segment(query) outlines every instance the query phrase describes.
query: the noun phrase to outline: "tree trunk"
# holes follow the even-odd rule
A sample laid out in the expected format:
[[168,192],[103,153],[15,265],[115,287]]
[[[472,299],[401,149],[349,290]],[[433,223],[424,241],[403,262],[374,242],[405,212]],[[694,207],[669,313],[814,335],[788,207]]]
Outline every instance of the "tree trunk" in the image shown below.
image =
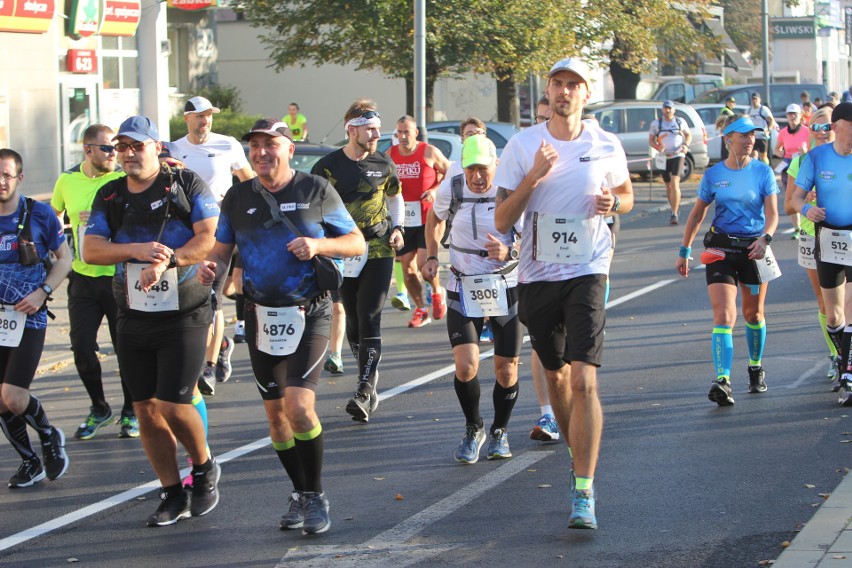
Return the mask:
[[499,69],[495,73],[497,77],[497,120],[514,124],[517,126],[520,124],[520,103],[518,95],[518,90],[513,71],[509,70]]
[[616,60],[611,60],[610,65],[610,72],[614,85],[614,99],[636,99],[636,90],[641,78],[640,74],[632,71],[622,66]]

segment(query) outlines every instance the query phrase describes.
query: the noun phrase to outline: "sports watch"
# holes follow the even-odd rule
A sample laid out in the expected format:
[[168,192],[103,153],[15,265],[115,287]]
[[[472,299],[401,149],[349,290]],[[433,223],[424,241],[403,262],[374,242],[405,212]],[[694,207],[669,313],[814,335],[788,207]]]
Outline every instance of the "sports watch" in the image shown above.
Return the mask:
[[53,290],[51,286],[50,286],[45,282],[39,287],[49,296],[52,294]]
[[773,238],[771,234],[767,233],[766,233],[762,235],[762,239],[763,237],[768,245],[769,244],[772,242]]

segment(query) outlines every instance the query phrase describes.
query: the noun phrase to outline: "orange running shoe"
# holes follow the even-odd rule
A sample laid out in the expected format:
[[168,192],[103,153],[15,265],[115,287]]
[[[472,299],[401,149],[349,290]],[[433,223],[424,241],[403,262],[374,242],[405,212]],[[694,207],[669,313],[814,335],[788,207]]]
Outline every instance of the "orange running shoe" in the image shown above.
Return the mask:
[[444,318],[447,312],[447,308],[443,292],[438,293],[434,293],[431,295],[432,301],[432,319],[439,320]]
[[422,308],[417,308],[415,311],[413,316],[408,325],[409,328],[417,328],[422,327],[428,324],[432,321],[427,310]]

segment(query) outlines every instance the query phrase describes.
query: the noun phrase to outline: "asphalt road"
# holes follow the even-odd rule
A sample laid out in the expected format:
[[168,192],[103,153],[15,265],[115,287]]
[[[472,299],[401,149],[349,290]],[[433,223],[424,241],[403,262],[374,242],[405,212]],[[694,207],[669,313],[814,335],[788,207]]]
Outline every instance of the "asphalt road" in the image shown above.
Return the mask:
[[[331,503],[331,531],[313,538],[277,529],[290,487],[268,440],[260,399],[253,384],[245,346],[237,346],[234,377],[208,403],[211,418],[210,445],[223,464],[220,506],[209,515],[158,529],[145,528],[145,518],[157,506],[155,484],[133,491],[154,478],[138,441],[117,439],[117,426],[104,429],[91,442],[68,441],[71,468],[63,478],[24,490],[0,489],[0,564],[5,567],[105,566],[152,567],[452,566],[679,567],[748,567],[779,556],[782,541],[790,541],[852,464],[849,447],[840,443],[852,429],[848,410],[839,407],[825,377],[826,349],[818,329],[815,302],[802,270],[796,266],[794,242],[778,238],[773,245],[784,275],[770,285],[767,313],[768,340],[764,362],[770,391],[759,396],[745,393],[747,356],[742,321],[735,327],[734,407],[719,408],[705,397],[711,381],[710,338],[712,322],[702,270],[683,280],[672,269],[683,228],[667,226],[668,213],[657,213],[624,225],[613,266],[604,366],[600,373],[605,429],[597,478],[599,530],[568,531],[567,454],[564,444],[542,444],[528,439],[528,431],[540,414],[529,376],[529,346],[523,353],[521,393],[508,431],[514,459],[463,466],[452,461],[452,452],[463,434],[463,418],[453,390],[450,349],[442,321],[417,330],[405,328],[409,315],[386,308],[380,386],[384,399],[368,426],[352,422],[343,410],[355,382],[351,357],[345,378],[323,377],[317,402],[325,434],[324,486]],[[74,373],[39,377],[34,387],[53,420],[70,435],[86,411],[87,398]],[[491,418],[492,360],[487,357],[482,364],[482,412],[487,425]],[[18,459],[6,443],[0,445],[0,475],[12,475]],[[115,408],[121,405],[113,358],[108,358],[108,392]]]

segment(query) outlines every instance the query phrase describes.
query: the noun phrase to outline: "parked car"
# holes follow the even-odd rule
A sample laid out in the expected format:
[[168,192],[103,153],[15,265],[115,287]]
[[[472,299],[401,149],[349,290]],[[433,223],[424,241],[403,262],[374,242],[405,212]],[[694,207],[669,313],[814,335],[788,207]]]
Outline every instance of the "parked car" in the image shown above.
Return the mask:
[[[721,133],[715,130],[715,122],[719,115],[724,104],[709,103],[689,104],[699,115],[702,119],[708,132],[708,150],[709,160],[711,164],[721,161],[722,137]],[[773,129],[770,133],[770,155],[777,142],[777,131]],[[734,105],[734,111],[738,114],[746,114],[749,107],[741,105]]]
[[[324,156],[338,149],[337,146],[304,142],[294,142],[295,148],[293,157],[290,161],[290,165],[293,169],[307,173],[310,173],[315,163]],[[241,142],[247,158],[249,154],[249,147],[247,142]]]
[[[487,137],[494,143],[497,150],[497,156],[501,155],[503,149],[506,145],[509,139],[520,131],[514,124],[502,122],[485,122],[487,130]],[[433,132],[437,132],[452,133],[457,135],[461,134],[460,121],[446,121],[427,123],[427,129],[430,133],[430,143]]]
[[718,75],[690,75],[688,76],[665,76],[643,79],[637,87],[636,95],[637,99],[645,99],[661,101],[668,100],[684,103],[691,100],[706,91],[724,86],[723,78]]
[[770,83],[770,91],[771,101],[766,100],[764,84],[752,84],[731,86],[707,91],[687,102],[692,105],[702,103],[717,103],[721,105],[726,98],[733,95],[737,105],[750,106],[752,93],[757,92],[761,94],[761,102],[770,108],[776,121],[781,126],[786,126],[786,116],[785,111],[787,106],[792,103],[800,104],[800,95],[802,91],[807,91],[812,101],[817,98],[827,101],[827,91],[824,85],[820,84],[776,83]]
[[[648,138],[650,126],[653,120],[661,118],[661,103],[654,101],[625,100],[612,102],[596,103],[586,107],[585,113],[593,115],[604,130],[615,134],[621,142],[627,157],[629,171],[639,173],[647,173],[650,153]],[[675,115],[685,120],[690,130],[692,138],[684,164],[682,179],[686,179],[698,168],[705,168],[709,163],[707,144],[707,132],[704,123],[696,111],[688,105],[675,103]],[[650,160],[650,166],[653,171],[660,171],[655,167],[654,160]]]
[[[437,132],[429,132],[428,143],[436,147],[452,162],[460,162],[462,151],[462,141],[460,136],[456,134]],[[383,134],[379,139],[378,150],[387,154],[393,142],[393,134]]]

